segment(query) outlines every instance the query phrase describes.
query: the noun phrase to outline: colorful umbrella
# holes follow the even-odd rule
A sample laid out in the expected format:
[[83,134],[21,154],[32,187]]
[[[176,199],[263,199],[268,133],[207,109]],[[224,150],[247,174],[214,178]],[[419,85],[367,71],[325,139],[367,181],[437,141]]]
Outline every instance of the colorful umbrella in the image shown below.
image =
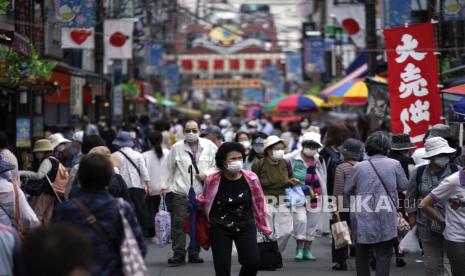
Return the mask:
[[347,91],[344,95],[344,104],[351,105],[363,105],[367,103],[368,93],[368,89],[365,83],[366,82],[358,82]]
[[322,99],[315,96],[311,96],[299,95],[291,95],[284,98],[276,105],[276,111],[292,112],[299,111],[317,111],[324,102]]
[[271,111],[275,110],[277,104],[283,100],[286,96],[281,96],[279,97],[272,100],[272,101],[265,105],[264,109],[268,112]]

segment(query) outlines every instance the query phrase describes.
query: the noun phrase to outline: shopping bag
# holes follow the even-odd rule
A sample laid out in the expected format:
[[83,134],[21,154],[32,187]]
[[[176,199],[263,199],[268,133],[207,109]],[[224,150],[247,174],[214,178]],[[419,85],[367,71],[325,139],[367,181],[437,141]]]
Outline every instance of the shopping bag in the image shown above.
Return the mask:
[[171,218],[170,214],[167,210],[166,203],[164,197],[162,197],[160,203],[159,212],[156,214],[155,219],[155,242],[157,246],[162,247],[166,246],[170,242],[171,236]]
[[[209,239],[209,231],[208,227],[209,227],[207,218],[205,214],[204,214],[202,210],[198,209],[195,213],[196,223],[196,234],[195,232],[196,240],[196,244],[203,248],[205,250],[209,250],[210,246]],[[190,219],[188,215],[184,220],[183,231],[183,232],[190,235],[190,231],[189,224]]]
[[339,249],[347,246],[352,245],[350,230],[346,221],[340,221],[340,218],[338,213],[336,213],[336,216],[337,222],[331,225],[331,230],[334,241],[334,243],[335,249]]
[[287,204],[291,206],[304,206],[306,203],[306,198],[301,186],[295,186],[294,187],[290,187],[285,189],[286,194],[288,202]]
[[263,241],[258,244],[259,251],[260,257],[260,263],[259,270],[272,271],[283,267],[282,258],[281,254],[278,247],[277,241],[273,240],[269,237],[263,234]]
[[417,226],[414,226],[401,241],[399,245],[399,250],[404,253],[412,253],[421,252],[422,250],[419,244],[419,241],[416,234],[417,230]]

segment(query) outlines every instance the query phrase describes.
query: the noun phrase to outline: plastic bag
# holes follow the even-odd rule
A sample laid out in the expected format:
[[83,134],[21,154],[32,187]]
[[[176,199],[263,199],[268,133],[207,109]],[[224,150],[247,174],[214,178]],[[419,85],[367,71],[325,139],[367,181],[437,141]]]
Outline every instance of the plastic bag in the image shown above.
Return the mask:
[[294,187],[286,188],[286,194],[288,202],[287,204],[291,206],[304,206],[306,203],[306,198],[301,186],[294,186]]
[[416,234],[417,230],[417,226],[414,226],[401,241],[399,245],[399,248],[401,252],[408,253],[412,253],[421,252],[422,250],[419,245],[419,241]]
[[155,242],[157,246],[162,247],[166,246],[170,241],[171,237],[171,218],[170,214],[167,210],[165,200],[162,196],[160,203],[159,212],[156,214],[155,219]]

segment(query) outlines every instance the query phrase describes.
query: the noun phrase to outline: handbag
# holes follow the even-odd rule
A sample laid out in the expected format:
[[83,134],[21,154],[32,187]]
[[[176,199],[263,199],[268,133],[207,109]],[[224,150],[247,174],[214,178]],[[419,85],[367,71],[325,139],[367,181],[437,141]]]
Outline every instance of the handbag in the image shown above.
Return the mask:
[[169,242],[171,238],[171,218],[170,214],[167,210],[167,209],[164,197],[161,197],[160,205],[159,210],[155,217],[155,242],[157,246],[162,247],[166,246]]
[[[196,218],[196,228],[195,232],[196,236],[196,244],[200,246],[205,250],[208,250],[210,247],[209,236],[208,221],[206,216],[202,210],[198,209],[195,214]],[[184,219],[183,232],[186,234],[190,234],[190,217],[189,215]]]
[[258,245],[260,257],[260,261],[259,270],[270,271],[275,271],[275,270],[283,267],[282,258],[278,245],[276,240],[272,240],[269,236],[264,235],[260,233],[263,237],[262,242],[259,242]]
[[[403,238],[410,230],[410,227],[408,223],[403,216],[401,212],[397,211],[397,230],[399,237],[399,238]],[[396,205],[394,201],[389,193],[387,188],[383,180],[375,167],[371,161],[372,160],[368,160],[368,161],[376,174],[382,185],[391,202],[395,207]]]
[[350,230],[346,221],[341,221],[339,214],[340,213],[336,213],[336,222],[331,225],[331,230],[334,241],[334,243],[335,249],[339,249],[347,246],[352,245]]
[[147,276],[149,275],[142,255],[137,241],[135,237],[131,227],[128,221],[125,216],[123,204],[124,200],[118,197],[118,208],[122,222],[124,231],[124,238],[122,242],[120,247],[122,266],[123,275],[128,276]]
[[301,186],[293,186],[295,187],[290,187],[285,189],[287,200],[288,200],[287,205],[290,206],[304,206],[306,203],[306,198],[303,190]]
[[399,245],[399,250],[404,253],[414,253],[421,252],[422,250],[416,233],[417,231],[417,226],[415,225],[407,234],[401,241]]

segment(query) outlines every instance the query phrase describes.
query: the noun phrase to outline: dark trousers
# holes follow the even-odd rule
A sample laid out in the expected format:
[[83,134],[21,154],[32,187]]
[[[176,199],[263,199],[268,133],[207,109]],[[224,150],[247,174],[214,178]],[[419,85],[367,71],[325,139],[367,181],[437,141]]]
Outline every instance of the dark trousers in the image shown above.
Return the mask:
[[356,244],[356,266],[357,276],[370,276],[369,263],[370,251],[372,251],[375,256],[376,260],[376,276],[388,276],[390,271],[390,266],[393,253],[393,240],[372,244]]
[[[147,215],[146,221],[148,222],[147,229],[147,237],[151,238],[155,237],[155,225],[154,221],[155,217],[159,210],[161,200],[161,196],[159,195],[156,195],[152,196],[146,197]],[[165,196],[165,201],[167,209],[167,211],[171,213],[172,211],[172,203],[173,197],[172,193],[167,193]]]
[[147,232],[147,223],[146,219],[147,215],[147,210],[145,202],[145,197],[146,193],[144,189],[138,188],[129,188],[128,190],[129,198],[134,208],[135,213],[138,221],[145,236]]
[[[333,263],[343,263],[347,260],[348,256],[348,246],[339,249],[335,249],[334,242],[334,238],[332,241],[332,257]],[[339,213],[341,221],[346,221],[350,229],[350,213],[348,212],[341,212]],[[335,218],[334,220],[331,220],[331,224],[335,223],[336,222]]]
[[216,276],[231,276],[231,262],[232,246],[233,240],[236,245],[240,264],[242,265],[239,276],[253,276],[257,274],[260,262],[259,251],[257,243],[257,231],[255,226],[250,226],[246,230],[239,232],[233,232],[217,226],[212,226],[209,231],[209,238],[211,246]]
[[[171,231],[172,239],[172,248],[175,255],[186,256],[186,235],[183,230],[184,222],[185,219],[188,215],[188,207],[189,201],[185,195],[173,194],[172,209],[171,217],[172,219]],[[200,251],[200,247],[201,246],[197,245],[193,253],[189,247],[189,255],[197,255]]]
[[452,276],[460,276],[465,275],[465,242],[456,242],[445,240],[444,245],[445,243],[445,247],[451,266],[451,268]]

